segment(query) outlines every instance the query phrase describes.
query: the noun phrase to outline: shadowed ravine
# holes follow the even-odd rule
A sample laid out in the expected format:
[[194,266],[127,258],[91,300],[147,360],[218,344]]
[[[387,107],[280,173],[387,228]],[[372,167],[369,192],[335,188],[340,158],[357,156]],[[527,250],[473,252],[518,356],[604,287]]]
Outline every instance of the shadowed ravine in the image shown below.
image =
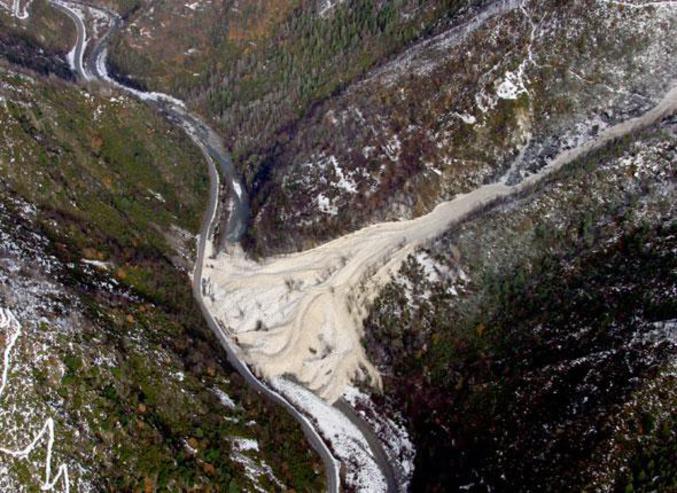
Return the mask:
[[[559,154],[537,173],[514,185],[502,182],[488,184],[439,205],[430,213],[412,220],[374,224],[304,252],[274,257],[254,263],[237,246],[249,221],[249,200],[221,140],[215,132],[198,117],[190,113],[182,102],[165,94],[141,91],[114,79],[107,71],[107,43],[122,26],[122,20],[113,12],[97,8],[108,17],[110,30],[91,46],[87,36],[87,26],[76,2],[50,0],[75,23],[78,35],[75,47],[69,56],[73,69],[83,81],[96,81],[115,87],[149,103],[175,124],[182,127],[201,150],[208,165],[210,180],[209,204],[200,231],[193,282],[194,295],[210,328],[219,339],[231,364],[250,385],[273,402],[282,406],[299,422],[310,444],[321,457],[325,465],[328,491],[340,490],[339,463],[311,419],[268,383],[278,377],[290,374],[329,402],[358,428],[368,443],[374,460],[383,474],[389,491],[402,489],[397,466],[390,463],[377,436],[340,396],[355,375],[355,368],[365,368],[378,382],[378,373],[367,360],[360,342],[361,325],[367,308],[385,284],[414,250],[488,205],[517,194],[527,193],[559,169],[614,140],[638,131],[677,111],[677,87],[673,87],[653,109],[641,115],[608,128],[589,141]],[[328,327],[338,333],[346,343],[344,356],[337,350],[339,363],[330,368],[321,363],[307,371],[303,353],[310,340]],[[229,203],[227,220],[219,233],[223,242],[217,243],[216,230],[225,213],[220,195],[220,179],[226,179]],[[495,3],[504,8],[514,8],[515,2],[504,1]],[[264,336],[254,328],[261,322],[268,328]],[[289,283],[296,287],[291,294],[284,286]],[[257,306],[270,309],[257,311]]]
[[[195,269],[193,279],[193,290],[206,321],[225,349],[229,363],[240,373],[248,384],[276,404],[283,406],[299,423],[312,448],[319,454],[325,464],[327,488],[331,492],[338,492],[340,487],[339,464],[311,422],[280,394],[272,390],[254,375],[238,357],[236,349],[206,308],[202,298],[202,267],[206,257],[205,252],[214,235],[214,230],[219,221],[219,193],[221,175],[227,180],[231,193],[231,209],[223,235],[228,242],[237,243],[245,230],[249,209],[247,195],[235,175],[231,161],[216,133],[197,117],[189,113],[182,102],[165,94],[141,91],[123,84],[109,76],[106,64],[108,42],[122,26],[122,19],[113,12],[88,5],[58,0],[52,0],[52,4],[67,15],[76,25],[77,33],[76,45],[71,53],[73,69],[83,82],[96,80],[124,91],[153,105],[171,121],[182,127],[201,150],[208,165],[210,181],[210,194],[208,207],[201,228]],[[109,18],[109,29],[94,46],[88,48],[87,29],[84,19],[78,12],[80,5],[97,9]]]

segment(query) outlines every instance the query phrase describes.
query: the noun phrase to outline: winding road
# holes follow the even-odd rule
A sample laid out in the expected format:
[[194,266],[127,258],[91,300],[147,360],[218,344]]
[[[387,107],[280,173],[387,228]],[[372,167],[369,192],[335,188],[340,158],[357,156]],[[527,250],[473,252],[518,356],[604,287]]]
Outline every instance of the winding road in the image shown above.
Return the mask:
[[76,42],[69,56],[72,57],[73,68],[77,76],[82,80],[89,80],[90,78],[89,74],[85,72],[84,63],[84,53],[86,46],[86,28],[82,20],[72,9],[68,7],[68,3],[58,0],[52,0],[52,5],[71,19],[76,28],[77,34]]
[[226,227],[225,238],[231,242],[237,242],[244,232],[248,213],[248,203],[245,191],[235,176],[232,163],[215,132],[195,116],[189,113],[181,102],[165,94],[144,92],[124,85],[110,77],[106,68],[107,42],[121,25],[121,20],[116,14],[94,7],[108,15],[110,20],[110,29],[86,54],[88,43],[85,21],[78,10],[82,4],[60,0],[51,0],[52,4],[74,22],[77,32],[77,38],[73,53],[73,69],[82,81],[97,80],[116,87],[154,104],[171,120],[185,129],[192,140],[201,150],[208,164],[210,183],[209,203],[203,221],[199,237],[196,263],[193,279],[193,292],[205,319],[225,350],[229,362],[243,377],[250,386],[273,402],[285,408],[300,424],[309,443],[325,463],[327,490],[332,493],[340,491],[339,464],[309,419],[295,408],[286,398],[266,385],[252,373],[247,365],[240,360],[238,350],[231,342],[222,328],[214,319],[204,303],[202,287],[202,271],[213,232],[218,220],[220,180],[219,167],[229,183],[232,192],[233,207]]
[[[200,231],[193,282],[193,292],[205,319],[227,353],[228,361],[245,379],[247,383],[273,402],[282,406],[299,422],[309,442],[325,464],[328,492],[338,492],[340,488],[340,465],[312,422],[280,393],[272,389],[253,373],[248,364],[259,363],[256,372],[271,378],[283,373],[289,360],[281,357],[279,348],[255,347],[261,338],[250,327],[251,317],[268,322],[264,314],[257,314],[255,305],[265,306],[277,295],[277,290],[292,277],[305,286],[293,295],[298,297],[285,313],[286,318],[275,320],[265,342],[275,344],[293,356],[308,345],[304,338],[324,328],[317,320],[326,320],[328,307],[332,307],[333,326],[358,333],[365,308],[406,258],[416,247],[446,231],[450,226],[490,203],[528,190],[562,167],[616,139],[644,128],[677,111],[677,85],[673,87],[652,110],[600,132],[595,138],[561,153],[539,172],[515,185],[500,182],[486,185],[437,206],[431,213],[409,221],[375,224],[305,252],[272,258],[259,263],[217,251],[213,243],[214,232],[219,221],[220,181],[222,176],[227,180],[233,206],[225,230],[225,237],[229,243],[237,243],[245,229],[249,212],[246,193],[235,174],[232,164],[218,136],[201,120],[187,111],[183,103],[168,95],[142,91],[124,85],[110,76],[106,67],[107,41],[122,25],[121,19],[114,13],[99,9],[110,17],[110,29],[102,38],[89,45],[86,25],[77,3],[64,0],[51,0],[52,4],[73,20],[77,29],[77,39],[73,54],[73,68],[83,81],[96,80],[116,87],[153,104],[169,118],[184,129],[202,152],[209,166],[210,186],[209,204]],[[232,316],[232,306],[206,299],[206,283],[212,283],[250,303],[248,319],[239,324]],[[357,420],[387,481],[389,491],[398,489],[395,472],[381,449],[378,438],[359,424],[359,418],[353,415],[350,420]],[[314,390],[321,389],[334,400],[340,396],[340,382],[331,384],[319,377]],[[259,350],[258,359],[253,358],[240,347],[241,343]],[[236,346],[226,327],[232,328],[239,341]],[[359,359],[349,362],[355,367],[365,362]],[[329,375],[313,369],[312,375]],[[342,402],[337,407],[349,415]],[[319,279],[317,272],[331,273]],[[503,1],[506,8],[515,2]]]

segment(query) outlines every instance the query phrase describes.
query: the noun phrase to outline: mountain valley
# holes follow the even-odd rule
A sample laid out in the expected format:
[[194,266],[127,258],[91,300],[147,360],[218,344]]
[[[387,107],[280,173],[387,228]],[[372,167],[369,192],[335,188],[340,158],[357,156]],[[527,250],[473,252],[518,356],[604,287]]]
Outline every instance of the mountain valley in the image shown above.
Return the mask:
[[187,3],[158,0],[0,0],[0,352],[0,490],[5,491],[367,491],[671,491],[677,487],[675,436],[677,339],[675,214],[677,142],[677,2],[632,0],[199,0]]

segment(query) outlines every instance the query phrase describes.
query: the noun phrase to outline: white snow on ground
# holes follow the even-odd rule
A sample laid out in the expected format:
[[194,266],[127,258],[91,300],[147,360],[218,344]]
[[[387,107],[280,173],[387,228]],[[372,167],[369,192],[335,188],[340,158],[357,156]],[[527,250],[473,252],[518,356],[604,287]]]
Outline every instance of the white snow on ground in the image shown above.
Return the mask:
[[465,123],[471,125],[475,124],[477,121],[476,117],[467,113],[461,113],[455,112],[451,114],[458,118]]
[[227,408],[232,410],[236,408],[235,402],[223,391],[221,389],[216,388],[212,390],[217,397],[218,397],[221,403]]
[[318,205],[318,209],[323,213],[331,215],[338,215],[338,208],[332,204],[330,199],[323,194],[321,192],[316,198],[317,203]]
[[248,438],[238,437],[234,437],[230,439],[235,449],[240,452],[251,451],[259,451],[259,445],[257,440]]
[[98,269],[104,270],[108,270],[113,265],[109,262],[106,262],[102,261],[85,259],[81,259],[81,263],[85,264],[90,265]]
[[452,274],[447,267],[439,264],[424,251],[420,251],[415,256],[417,263],[422,267],[425,278],[430,282],[436,282],[443,279],[450,278]]
[[[529,23],[529,38],[526,55],[515,70],[511,71],[506,71],[502,79],[495,81],[496,90],[495,95],[488,94],[483,90],[476,94],[475,99],[478,108],[483,114],[495,108],[499,99],[508,100],[515,100],[523,94],[529,94],[527,87],[528,80],[526,75],[526,71],[528,67],[536,63],[534,58],[533,47],[537,37],[537,25],[527,7],[527,0],[522,0],[519,5],[519,10]],[[492,73],[497,67],[493,67],[488,73]]]
[[390,461],[393,466],[400,466],[402,491],[408,491],[410,482],[414,472],[415,447],[405,427],[382,415],[368,395],[353,386],[348,386],[343,396],[351,406],[369,425],[379,438]]
[[636,9],[650,7],[677,7],[677,1],[672,0],[656,1],[644,1],[640,0],[635,2],[628,1],[610,0],[598,0],[603,3]]
[[520,0],[499,0],[483,8],[478,14],[474,15],[465,22],[407,50],[392,61],[386,64],[380,69],[375,71],[369,79],[378,78],[387,86],[395,84],[404,76],[411,73],[417,76],[425,76],[447,60],[453,48],[457,46],[471,34],[481,28],[488,22],[496,18],[507,14],[519,7]]
[[32,0],[27,1],[22,5],[21,0],[13,0],[9,3],[4,1],[0,1],[0,8],[2,8],[9,11],[11,15],[21,20],[26,20],[29,16],[29,10]]
[[356,183],[352,177],[353,176],[346,176],[336,157],[332,155],[317,164],[323,168],[326,168],[328,164],[331,164],[337,180],[335,183],[331,184],[337,188],[344,190],[350,193],[357,193],[357,188]]
[[72,46],[74,47],[67,53],[66,58],[69,68],[75,72],[77,69],[75,63],[76,46]]
[[151,189],[147,189],[150,195],[156,200],[162,203],[166,203],[166,199],[159,193]]
[[246,453],[251,452],[259,452],[259,445],[257,441],[253,439],[241,437],[231,437],[230,439],[233,445],[233,449],[231,457],[236,462],[242,465],[248,478],[252,481],[254,488],[257,492],[264,493],[267,491],[261,483],[261,479],[265,477],[269,482],[275,486],[277,490],[284,491],[284,486],[275,475],[271,467],[264,461],[260,459],[255,460]]
[[319,432],[330,443],[335,455],[347,468],[346,482],[358,492],[378,493],[387,491],[387,483],[371,452],[370,447],[366,439],[357,427],[345,416],[338,410],[305,388],[282,377],[271,379],[271,386],[284,395],[289,401],[309,415],[316,424]]
[[394,162],[397,163],[399,160],[401,149],[401,142],[398,135],[394,134],[388,141],[384,146],[384,150],[389,159]]
[[0,384],[0,399],[2,399],[8,381],[11,359],[11,353],[21,333],[21,327],[11,311],[4,308],[0,308],[0,329],[4,330],[5,347],[3,354],[3,369]]
[[[317,177],[316,183],[322,190],[317,194],[315,201],[320,212],[330,215],[337,215],[339,212],[339,208],[334,199],[335,195],[340,195],[344,192],[351,194],[358,194],[358,186],[354,176],[355,171],[346,173],[335,156],[322,154],[311,157],[313,158],[309,161],[300,166],[308,172],[304,179],[312,175]],[[393,148],[399,152],[399,142],[393,144]]]
[[366,310],[383,285],[398,271],[401,264],[417,247],[447,230],[451,224],[489,202],[523,190],[570,162],[618,137],[654,122],[677,109],[677,87],[673,87],[656,107],[641,116],[607,128],[574,149],[563,150],[543,168],[514,186],[501,182],[485,185],[439,205],[430,213],[412,220],[374,224],[309,250],[268,258],[258,262],[248,259],[241,250],[222,252],[204,267],[205,305],[242,350],[243,357],[259,375],[267,379],[291,374],[302,384],[329,402],[337,400],[352,381],[363,380],[380,387],[380,376],[366,356],[361,340]]
[[527,91],[523,83],[515,72],[507,71],[504,79],[498,87],[496,93],[500,99],[515,100],[522,94],[527,92]]
[[321,183],[327,187],[345,191],[352,194],[357,193],[357,184],[351,172],[346,174],[337,159],[334,155],[327,156],[321,153],[319,156],[314,156],[312,160],[301,165],[301,167],[313,171],[319,171],[321,174]]
[[232,187],[239,199],[243,198],[242,197],[242,188],[240,184],[240,183],[235,180],[232,180]]
[[346,0],[320,0],[318,8],[318,15],[321,17],[326,17],[333,11],[335,7],[343,3]]
[[[0,454],[5,454],[20,459],[25,459],[32,454],[38,445],[43,443],[44,438],[47,438],[44,478],[40,487],[42,491],[51,491],[58,485],[63,485],[63,489],[66,493],[70,492],[70,484],[67,465],[62,464],[58,466],[56,475],[52,475],[52,455],[55,436],[53,418],[48,418],[40,431],[26,447],[16,450],[0,446]],[[0,307],[0,329],[2,329],[5,340],[5,346],[3,354],[3,367],[0,385],[0,405],[8,384],[11,361],[11,354],[22,332],[22,326],[10,310]]]

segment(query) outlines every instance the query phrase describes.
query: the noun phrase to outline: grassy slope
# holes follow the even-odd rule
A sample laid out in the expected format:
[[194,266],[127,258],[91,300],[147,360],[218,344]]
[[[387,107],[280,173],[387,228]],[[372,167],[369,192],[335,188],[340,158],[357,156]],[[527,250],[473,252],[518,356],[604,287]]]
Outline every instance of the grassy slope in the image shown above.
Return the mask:
[[[234,152],[235,159],[250,178],[258,172],[267,152],[278,142],[283,142],[289,129],[318,102],[348,84],[372,66],[423,33],[432,30],[438,21],[470,2],[453,0],[377,2],[370,0],[352,0],[345,2],[328,16],[318,17],[315,1],[297,1],[263,2],[248,0],[235,7],[229,1],[221,7],[208,3],[193,12],[181,5],[157,6],[152,13],[142,12],[112,51],[112,60],[121,72],[132,74],[143,84],[185,97],[221,126]],[[167,29],[157,29],[158,24],[165,21]]]
[[68,79],[71,75],[65,60],[66,55],[74,44],[76,35],[74,25],[67,17],[48,5],[47,0],[37,0],[32,3],[30,22],[16,20],[4,10],[0,10],[0,57],[8,59],[12,62],[28,67],[44,74],[52,73]]
[[[74,300],[70,309],[79,314],[73,337],[57,340],[53,349],[66,371],[62,379],[35,378],[36,395],[53,395],[61,401],[67,421],[60,424],[94,431],[84,439],[69,435],[59,444],[61,453],[88,466],[101,488],[132,491],[147,485],[171,489],[238,490],[250,484],[242,467],[233,461],[229,436],[243,436],[258,439],[262,450],[257,459],[266,461],[280,480],[299,491],[317,491],[323,480],[319,462],[310,452],[296,423],[283,411],[252,394],[219,355],[218,343],[206,329],[192,297],[188,278],[170,262],[176,254],[165,234],[174,226],[196,233],[207,198],[207,177],[203,159],[187,138],[145,106],[127,99],[86,93],[57,81],[47,82],[2,69],[0,115],[3,146],[0,150],[3,201],[11,208],[12,195],[37,205],[38,214],[23,225],[16,210],[8,214],[17,218],[17,231],[35,231],[49,239],[45,252],[56,256],[61,267],[53,278]],[[240,407],[228,412],[209,389],[216,386],[225,390]],[[93,272],[80,262],[83,257],[110,262],[110,274]],[[94,362],[102,357],[113,357],[117,364],[111,369]],[[198,455],[187,454],[184,439],[195,445]],[[120,288],[102,288],[117,280]],[[185,249],[190,252],[192,240],[187,236]],[[236,421],[224,421],[224,413]]]
[[44,85],[5,72],[4,78],[12,85],[2,114],[6,123],[2,130],[6,145],[0,150],[4,174],[14,188],[30,200],[49,207],[62,216],[87,217],[97,226],[118,239],[120,246],[131,246],[143,235],[145,241],[157,246],[161,244],[161,231],[173,224],[195,233],[198,229],[208,187],[208,178],[199,153],[181,131],[170,126],[150,109],[123,97],[94,98],[57,81]]
[[[420,255],[432,259],[438,271],[431,276],[413,256],[402,269],[400,280],[390,284],[376,302],[365,325],[365,346],[384,372],[386,403],[408,415],[417,444],[417,466],[414,487],[422,491],[441,491],[473,482],[473,491],[483,491],[480,481],[497,488],[536,491],[604,487],[623,488],[675,488],[674,411],[676,388],[668,370],[676,348],[662,337],[656,345],[641,337],[657,328],[653,323],[676,318],[674,302],[665,294],[674,291],[674,191],[669,184],[676,162],[674,127],[671,131],[657,130],[614,144],[563,171],[530,196],[482,215],[429,245]],[[653,487],[646,478],[656,476]]]

